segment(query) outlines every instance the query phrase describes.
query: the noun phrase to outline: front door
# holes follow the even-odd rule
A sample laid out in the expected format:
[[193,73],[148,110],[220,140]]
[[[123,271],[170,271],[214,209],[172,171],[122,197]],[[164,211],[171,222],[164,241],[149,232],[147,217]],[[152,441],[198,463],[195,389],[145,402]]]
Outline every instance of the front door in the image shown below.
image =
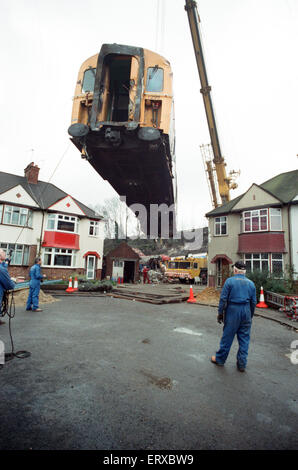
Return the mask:
[[94,279],[95,277],[95,256],[88,256],[87,259],[87,266],[86,275],[87,279]]
[[222,258],[218,258],[216,262],[216,287],[222,287]]

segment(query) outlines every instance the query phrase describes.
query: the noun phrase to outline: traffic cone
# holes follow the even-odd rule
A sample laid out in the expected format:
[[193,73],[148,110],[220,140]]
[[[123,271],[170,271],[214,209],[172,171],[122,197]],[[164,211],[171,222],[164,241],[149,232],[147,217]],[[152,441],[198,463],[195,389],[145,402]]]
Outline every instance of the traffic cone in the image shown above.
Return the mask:
[[256,306],[256,307],[261,308],[268,308],[268,305],[265,303],[264,298],[264,293],[262,285],[261,287],[259,303]]
[[77,276],[75,276],[74,283],[73,291],[78,291],[78,280]]
[[188,300],[186,301],[189,303],[196,303],[196,300],[193,293],[193,289],[191,285],[190,287],[190,296]]
[[69,280],[69,284],[67,290],[66,288],[66,292],[73,292],[72,283],[72,278],[70,275]]

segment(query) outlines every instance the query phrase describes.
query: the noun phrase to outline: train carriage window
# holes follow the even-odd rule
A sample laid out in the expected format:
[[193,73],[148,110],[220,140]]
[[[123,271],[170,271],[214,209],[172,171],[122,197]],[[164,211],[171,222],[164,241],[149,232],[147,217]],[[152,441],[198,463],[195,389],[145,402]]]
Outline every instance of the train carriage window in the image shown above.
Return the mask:
[[149,67],[147,73],[147,79],[146,90],[149,92],[161,92],[163,89],[164,76],[164,72],[162,68],[160,68],[157,66],[153,67]]
[[93,92],[94,90],[95,81],[96,69],[94,68],[89,68],[91,69],[87,69],[84,73],[84,75],[82,87],[82,92]]

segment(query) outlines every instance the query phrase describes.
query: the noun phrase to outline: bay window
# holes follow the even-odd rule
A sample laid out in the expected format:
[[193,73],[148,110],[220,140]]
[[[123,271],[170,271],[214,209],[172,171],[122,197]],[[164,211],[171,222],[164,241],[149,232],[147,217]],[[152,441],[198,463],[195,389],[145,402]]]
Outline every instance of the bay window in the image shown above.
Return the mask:
[[76,267],[76,256],[77,250],[66,249],[54,248],[44,248],[43,253],[43,266],[54,267]]
[[244,263],[246,264],[246,268],[247,272],[252,272],[256,271],[269,272],[274,276],[278,276],[279,277],[283,275],[283,253],[245,253],[244,256]]
[[48,214],[47,223],[47,230],[59,231],[66,232],[78,233],[78,230],[79,220],[77,217],[59,214]]
[[241,218],[241,231],[242,233],[262,231],[282,231],[282,223],[281,208],[267,208],[265,209],[259,209],[247,211],[243,211]]
[[244,232],[267,231],[268,229],[268,209],[259,209],[257,210],[247,211],[243,212],[242,217],[242,231]]

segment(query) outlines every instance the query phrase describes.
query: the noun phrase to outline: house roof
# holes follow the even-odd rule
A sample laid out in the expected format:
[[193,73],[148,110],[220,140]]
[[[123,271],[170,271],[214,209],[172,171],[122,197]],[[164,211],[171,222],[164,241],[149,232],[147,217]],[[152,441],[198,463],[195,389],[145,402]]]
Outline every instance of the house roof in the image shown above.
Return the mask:
[[[279,200],[281,203],[286,204],[291,202],[298,194],[298,170],[293,170],[293,171],[282,173],[270,179],[259,185],[259,187],[266,191]],[[239,196],[225,204],[214,209],[206,214],[206,216],[214,216],[231,212],[233,208],[242,198],[246,193]]]
[[[21,185],[27,193],[31,196],[41,209],[45,210],[67,196],[69,195],[52,184],[41,181],[38,181],[37,184],[29,184],[25,176],[21,176],[3,172],[0,172],[0,201],[1,199],[1,194],[13,188],[18,185]],[[88,218],[102,219],[102,217],[97,214],[93,210],[74,198],[73,199]]]

